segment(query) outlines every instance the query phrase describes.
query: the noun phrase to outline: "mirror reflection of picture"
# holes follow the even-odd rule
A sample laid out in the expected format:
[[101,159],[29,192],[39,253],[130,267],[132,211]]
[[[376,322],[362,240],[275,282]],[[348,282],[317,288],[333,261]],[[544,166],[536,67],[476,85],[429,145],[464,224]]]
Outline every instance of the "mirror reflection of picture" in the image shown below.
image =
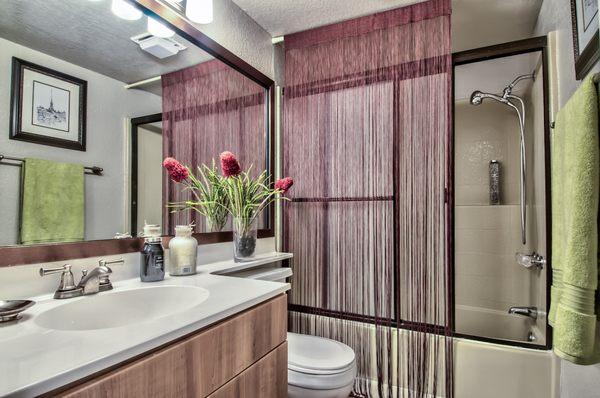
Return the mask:
[[33,81],[33,88],[32,124],[44,127],[67,132],[69,131],[70,92],[54,86],[48,85],[38,81]]
[[86,137],[87,81],[60,71],[14,57],[12,57],[12,87],[11,108],[12,112],[11,121],[10,139],[82,151],[86,151]]

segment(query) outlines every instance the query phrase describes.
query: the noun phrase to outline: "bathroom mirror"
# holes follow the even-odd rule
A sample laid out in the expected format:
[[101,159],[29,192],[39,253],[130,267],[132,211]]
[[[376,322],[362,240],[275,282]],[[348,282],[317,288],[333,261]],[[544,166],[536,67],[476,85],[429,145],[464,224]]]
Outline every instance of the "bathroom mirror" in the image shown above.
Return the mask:
[[546,316],[548,292],[549,218],[549,131],[545,49],[545,37],[454,54],[454,249],[455,332],[459,335],[516,345],[547,347],[550,338]]
[[[144,222],[164,224],[164,235],[171,235],[174,225],[195,222],[199,234],[207,233],[207,242],[231,239],[226,230],[213,236],[202,219],[191,214],[173,215],[164,205],[179,198],[175,194],[180,188],[169,182],[161,165],[163,157],[172,156],[193,169],[203,163],[210,164],[222,152],[228,150],[238,154],[242,166],[272,172],[270,142],[272,81],[206,36],[163,3],[152,1],[107,0],[95,1],[69,0],[58,2],[30,1],[5,2],[0,13],[0,91],[5,93],[0,100],[0,123],[4,128],[0,138],[0,180],[2,184],[0,212],[0,247],[49,245],[87,241],[102,241],[101,246],[112,252],[136,249],[137,243],[127,238],[137,236]],[[266,211],[260,226],[262,236],[272,235],[271,211]],[[63,251],[81,256],[91,252],[79,247]]]

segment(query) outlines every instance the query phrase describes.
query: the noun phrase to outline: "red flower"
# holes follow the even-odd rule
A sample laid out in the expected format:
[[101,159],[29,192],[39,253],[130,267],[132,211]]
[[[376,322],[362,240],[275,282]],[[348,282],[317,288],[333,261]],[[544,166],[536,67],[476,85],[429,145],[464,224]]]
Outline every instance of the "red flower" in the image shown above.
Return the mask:
[[223,175],[226,177],[236,176],[236,175],[240,174],[241,170],[240,166],[234,154],[228,151],[226,151],[222,153],[221,152],[220,157],[221,167]]
[[189,172],[187,168],[180,163],[180,162],[173,158],[168,157],[163,161],[163,165],[167,170],[171,179],[176,182],[179,183],[185,180],[189,177]]
[[292,178],[290,177],[286,177],[284,178],[276,181],[275,184],[275,188],[276,190],[280,190],[282,194],[284,194],[292,187],[293,183],[294,183]]

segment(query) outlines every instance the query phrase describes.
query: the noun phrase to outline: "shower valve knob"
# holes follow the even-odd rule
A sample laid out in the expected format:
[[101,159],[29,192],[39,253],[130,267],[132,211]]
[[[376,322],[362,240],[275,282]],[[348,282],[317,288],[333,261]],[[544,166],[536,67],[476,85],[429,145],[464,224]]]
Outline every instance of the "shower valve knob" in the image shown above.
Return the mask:
[[531,254],[526,254],[518,252],[515,256],[516,260],[518,264],[523,266],[526,268],[535,268],[542,269],[546,263],[546,261],[543,256],[535,252]]

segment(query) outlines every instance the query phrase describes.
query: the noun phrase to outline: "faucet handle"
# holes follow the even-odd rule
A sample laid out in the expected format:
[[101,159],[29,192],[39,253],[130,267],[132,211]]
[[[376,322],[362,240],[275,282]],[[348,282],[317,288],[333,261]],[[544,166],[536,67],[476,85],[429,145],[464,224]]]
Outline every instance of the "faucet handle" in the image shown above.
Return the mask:
[[39,269],[39,273],[42,277],[50,274],[61,273],[59,285],[55,293],[54,297],[58,299],[63,298],[67,298],[76,296],[78,291],[80,290],[78,286],[75,285],[74,280],[73,274],[71,270],[71,265],[66,264],[61,267],[53,268],[45,268],[43,267]]
[[113,289],[113,286],[109,278],[112,271],[108,265],[117,264],[124,264],[123,258],[112,260],[108,261],[103,259],[99,260],[99,267],[107,269],[105,270],[107,271],[99,276],[99,291],[105,291]]
[[99,262],[99,266],[106,266],[116,264],[124,264],[124,262],[123,258],[119,258],[121,259],[112,260],[108,260],[100,259]]
[[53,268],[46,268],[42,267],[39,269],[39,273],[41,277],[51,274],[53,274],[61,272],[71,272],[71,265],[67,264],[63,265],[64,266]]

